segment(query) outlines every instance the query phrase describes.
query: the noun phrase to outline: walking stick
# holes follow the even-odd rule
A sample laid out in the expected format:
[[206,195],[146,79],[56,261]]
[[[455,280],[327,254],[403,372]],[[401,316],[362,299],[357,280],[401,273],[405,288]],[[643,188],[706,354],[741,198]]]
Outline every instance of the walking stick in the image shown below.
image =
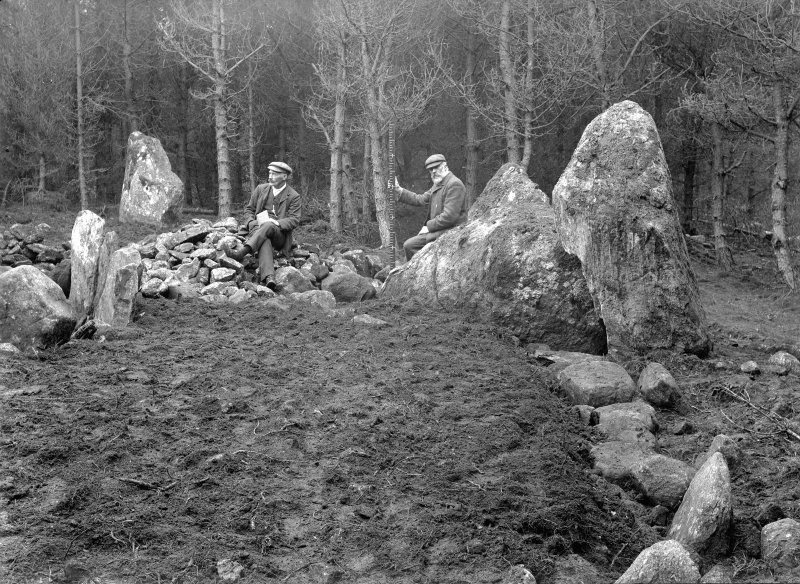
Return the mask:
[[388,134],[388,201],[389,229],[389,234],[391,245],[390,267],[394,269],[396,262],[395,221],[395,193],[394,189],[395,183],[395,140],[394,121],[389,121]]

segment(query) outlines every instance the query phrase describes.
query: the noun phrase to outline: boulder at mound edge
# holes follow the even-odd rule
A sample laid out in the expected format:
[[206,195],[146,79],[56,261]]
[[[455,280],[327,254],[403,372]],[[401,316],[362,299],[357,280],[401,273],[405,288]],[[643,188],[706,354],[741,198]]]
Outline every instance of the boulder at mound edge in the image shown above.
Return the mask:
[[593,298],[607,329],[609,352],[644,353],[654,349],[677,349],[704,357],[712,349],[706,319],[673,198],[670,175],[656,126],[649,114],[634,102],[626,101],[614,105],[596,118],[587,126],[570,162],[554,188],[553,199],[559,236],[566,250],[579,257]]
[[0,343],[10,343],[21,350],[47,348],[68,341],[77,321],[75,312],[58,285],[37,269],[31,266],[21,266],[0,274]]
[[138,132],[132,132],[128,140],[126,158],[126,168],[119,211],[119,219],[121,223],[137,222],[154,225],[173,223],[179,220],[182,208],[184,186],[180,178],[172,171],[170,162],[159,140]]
[[546,197],[518,165],[506,164],[498,170],[469,212],[467,223],[448,231],[418,253],[398,272],[388,277],[383,294],[402,299],[412,296],[429,305],[465,309],[484,316],[509,329],[524,342],[542,342],[556,349],[600,353],[606,349],[605,329],[595,309],[577,257],[566,252],[556,236],[553,210],[547,202]]

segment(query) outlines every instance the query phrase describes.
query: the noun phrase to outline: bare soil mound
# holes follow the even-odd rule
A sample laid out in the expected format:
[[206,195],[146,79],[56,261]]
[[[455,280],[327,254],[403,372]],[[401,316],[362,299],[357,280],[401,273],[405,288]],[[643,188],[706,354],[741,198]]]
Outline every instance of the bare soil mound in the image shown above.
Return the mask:
[[[543,584],[551,583],[559,560],[572,553],[585,557],[609,583],[665,531],[660,525],[644,528],[628,502],[636,496],[595,477],[587,453],[596,436],[574,418],[558,393],[553,376],[506,332],[457,313],[407,302],[370,301],[330,315],[303,304],[257,301],[237,306],[150,299],[137,305],[136,320],[127,330],[104,339],[74,341],[34,359],[0,355],[0,582],[220,582],[217,563],[227,559],[243,567],[240,582],[497,583],[512,564],[525,564]],[[764,574],[758,562],[759,520],[770,503],[787,516],[799,518],[797,443],[772,419],[721,389],[727,387],[783,419],[800,421],[794,405],[798,375],[741,374],[738,364],[750,358],[764,365],[771,351],[800,342],[800,300],[784,293],[763,242],[741,242],[736,273],[723,277],[702,257],[695,263],[716,346],[711,358],[659,355],[685,391],[682,411],[659,411],[662,452],[691,464],[719,432],[738,436],[744,463],[733,473],[736,519],[732,556],[737,581],[756,581]],[[389,323],[380,329],[353,323],[353,312],[367,313]],[[694,430],[673,434],[673,425],[687,420]],[[625,364],[634,376],[644,365],[644,360]]]

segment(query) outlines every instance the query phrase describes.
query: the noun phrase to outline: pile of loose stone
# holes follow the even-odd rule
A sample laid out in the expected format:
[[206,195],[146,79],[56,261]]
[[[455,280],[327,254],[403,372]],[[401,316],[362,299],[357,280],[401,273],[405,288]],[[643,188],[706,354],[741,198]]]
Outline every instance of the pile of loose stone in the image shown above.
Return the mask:
[[[733,567],[727,557],[733,528],[734,504],[732,499],[729,469],[741,464],[742,454],[736,436],[718,435],[692,465],[658,452],[656,408],[673,409],[681,402],[681,389],[664,365],[651,361],[635,382],[622,366],[598,356],[540,348],[535,354],[536,359],[555,371],[563,393],[572,404],[576,413],[587,426],[593,426],[601,440],[592,447],[591,458],[596,478],[619,486],[621,500],[637,519],[639,529],[657,534],[653,526],[665,526],[664,539],[645,549],[616,583],[654,582],[719,583],[732,581]],[[762,518],[760,558],[779,582],[800,582],[800,522],[779,512]],[[800,359],[780,350],[770,357],[766,370],[778,375],[800,376]],[[646,505],[627,497],[625,490],[634,490]],[[674,434],[690,433],[690,428],[672,428]],[[750,362],[740,365],[742,371],[753,369]],[[672,512],[674,517],[668,526],[667,520]],[[587,562],[586,571],[594,570]]]
[[[235,218],[230,217],[217,222],[197,218],[175,231],[162,233],[135,244],[142,258],[143,271],[140,286],[143,297],[196,298],[209,302],[228,302],[239,303],[258,296],[267,297],[277,295],[271,289],[258,284],[257,261],[251,254],[240,260],[243,241],[237,234],[239,226]],[[335,249],[329,253],[321,251],[317,246],[301,244],[294,248],[289,258],[278,252],[275,258],[278,293],[285,295],[317,291],[330,292],[329,302],[348,302],[365,300],[375,296],[388,269],[380,255],[362,250]],[[324,299],[328,294],[318,296]]]
[[60,263],[69,256],[70,243],[66,242],[57,247],[49,246],[44,244],[45,236],[52,228],[45,223],[41,223],[31,227],[20,224],[15,224],[0,234],[0,264],[13,268],[24,265],[33,265],[42,271],[48,274],[52,272],[55,265]]

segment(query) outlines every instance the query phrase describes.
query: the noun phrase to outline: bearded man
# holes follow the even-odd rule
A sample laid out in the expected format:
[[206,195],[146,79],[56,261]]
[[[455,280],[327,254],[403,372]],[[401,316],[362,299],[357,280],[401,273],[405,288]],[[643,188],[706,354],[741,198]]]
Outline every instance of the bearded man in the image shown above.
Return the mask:
[[403,245],[407,260],[409,260],[426,245],[434,241],[448,230],[465,222],[467,217],[467,206],[466,191],[463,184],[449,169],[444,156],[440,154],[435,154],[428,157],[425,162],[425,168],[429,172],[433,185],[429,190],[422,194],[417,194],[402,188],[395,178],[395,191],[399,196],[398,201],[415,206],[423,206],[428,205],[427,221],[418,234],[405,241]]

